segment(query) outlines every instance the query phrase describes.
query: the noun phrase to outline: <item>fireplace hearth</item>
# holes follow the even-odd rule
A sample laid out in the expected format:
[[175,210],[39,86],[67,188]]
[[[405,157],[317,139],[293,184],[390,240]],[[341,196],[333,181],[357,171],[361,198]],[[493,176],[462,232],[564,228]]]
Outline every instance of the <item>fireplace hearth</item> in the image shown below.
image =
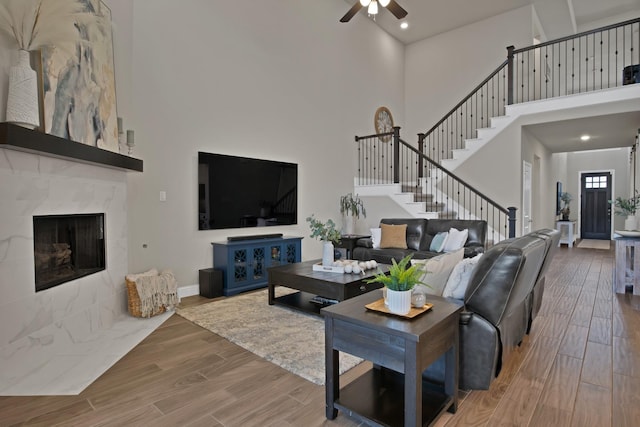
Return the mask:
[[34,238],[34,253],[35,287],[36,292],[51,288],[60,284],[92,274],[105,269],[105,250],[104,213],[95,214],[80,214],[37,216],[33,216]]

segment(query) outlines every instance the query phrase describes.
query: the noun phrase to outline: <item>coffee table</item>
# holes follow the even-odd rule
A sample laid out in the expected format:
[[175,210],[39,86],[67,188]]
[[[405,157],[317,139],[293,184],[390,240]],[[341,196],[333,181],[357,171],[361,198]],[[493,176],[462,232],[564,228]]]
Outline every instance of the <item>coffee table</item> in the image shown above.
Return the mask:
[[[315,260],[289,264],[268,268],[268,305],[278,304],[285,305],[299,310],[316,314],[320,314],[321,308],[336,302],[342,301],[382,287],[380,283],[366,284],[364,280],[371,278],[377,274],[379,270],[388,273],[390,266],[385,264],[379,264],[377,269],[368,270],[363,274],[348,274],[318,271],[313,271],[313,265],[322,260]],[[300,291],[275,298],[275,286],[282,286]],[[310,301],[318,296],[322,297],[327,301],[324,303]]]

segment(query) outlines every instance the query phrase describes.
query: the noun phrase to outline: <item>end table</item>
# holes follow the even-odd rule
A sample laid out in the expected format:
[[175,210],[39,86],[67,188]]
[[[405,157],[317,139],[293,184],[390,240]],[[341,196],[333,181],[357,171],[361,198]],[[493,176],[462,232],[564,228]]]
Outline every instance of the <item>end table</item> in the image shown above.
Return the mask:
[[367,238],[371,235],[361,235],[351,234],[349,235],[342,235],[340,241],[336,244],[333,245],[337,248],[342,248],[346,249],[346,258],[351,260],[353,249],[355,248],[357,241],[361,238]]

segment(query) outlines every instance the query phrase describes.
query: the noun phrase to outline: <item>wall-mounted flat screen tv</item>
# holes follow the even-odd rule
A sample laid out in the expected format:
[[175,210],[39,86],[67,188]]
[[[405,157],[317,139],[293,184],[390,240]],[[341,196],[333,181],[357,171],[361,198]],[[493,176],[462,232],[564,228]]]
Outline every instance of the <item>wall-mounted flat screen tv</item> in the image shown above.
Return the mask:
[[298,164],[200,152],[198,156],[198,222],[200,230],[272,226],[297,224],[297,186]]

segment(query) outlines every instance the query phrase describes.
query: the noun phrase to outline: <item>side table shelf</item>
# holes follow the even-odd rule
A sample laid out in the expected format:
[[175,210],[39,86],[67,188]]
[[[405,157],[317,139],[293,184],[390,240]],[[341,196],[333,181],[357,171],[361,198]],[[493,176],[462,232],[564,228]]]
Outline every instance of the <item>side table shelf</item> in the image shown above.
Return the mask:
[[568,221],[556,221],[556,228],[561,234],[560,238],[558,242],[558,247],[562,244],[567,244],[571,248],[575,244],[577,232],[577,220],[570,220]]

